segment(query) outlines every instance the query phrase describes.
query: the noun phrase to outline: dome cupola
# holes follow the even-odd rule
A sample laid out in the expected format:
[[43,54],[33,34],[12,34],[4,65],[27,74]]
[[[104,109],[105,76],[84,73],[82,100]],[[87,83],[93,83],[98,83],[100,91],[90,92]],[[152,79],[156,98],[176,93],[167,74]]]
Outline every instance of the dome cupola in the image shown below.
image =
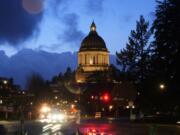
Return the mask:
[[95,31],[94,32],[96,31],[96,26],[94,22],[95,21],[93,21],[90,27],[91,32]]
[[94,22],[95,21],[93,21],[90,27],[90,31],[88,35],[89,36],[86,36],[83,40],[81,44],[81,46],[79,50],[80,52],[83,51],[104,51],[108,52],[107,47],[106,49],[106,45],[102,37],[100,37],[96,31],[96,26]]
[[104,41],[98,34],[96,30],[96,26],[94,22],[93,21],[90,27],[90,31],[88,35],[84,38],[81,44],[80,48],[78,52],[78,67],[76,73],[76,81],[79,83],[89,82],[93,82],[94,80],[95,79],[91,80],[92,76],[98,74],[96,73],[100,73],[104,74],[104,73],[109,71],[109,52]]

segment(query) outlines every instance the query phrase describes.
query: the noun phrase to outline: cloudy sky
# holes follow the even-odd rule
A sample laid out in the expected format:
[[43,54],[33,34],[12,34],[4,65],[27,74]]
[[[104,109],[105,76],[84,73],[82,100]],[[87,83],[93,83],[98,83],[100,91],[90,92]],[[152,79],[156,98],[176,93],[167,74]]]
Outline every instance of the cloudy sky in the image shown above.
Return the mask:
[[24,48],[28,48],[36,50],[44,50],[50,52],[56,52],[60,53],[65,51],[69,51],[73,52],[78,50],[82,39],[87,35],[89,31],[89,27],[93,20],[95,21],[97,28],[98,33],[103,37],[109,50],[112,54],[124,47],[129,35],[130,31],[135,28],[136,22],[141,14],[148,20],[152,22],[153,18],[153,14],[156,5],[155,0],[0,0],[0,50],[4,50],[9,57]]

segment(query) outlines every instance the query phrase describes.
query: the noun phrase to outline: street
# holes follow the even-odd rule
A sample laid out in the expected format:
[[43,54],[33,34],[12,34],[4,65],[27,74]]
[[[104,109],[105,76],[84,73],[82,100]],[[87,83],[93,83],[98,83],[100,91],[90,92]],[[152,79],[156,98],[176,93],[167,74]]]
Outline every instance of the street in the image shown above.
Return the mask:
[[[78,128],[80,132],[84,133],[90,130],[97,130],[101,133],[105,133],[109,135],[180,135],[180,126],[174,125],[145,124],[141,124],[131,123],[119,120],[101,120],[87,119],[85,120],[81,120],[81,124],[77,124],[73,121],[69,121],[63,124],[58,123],[54,124],[47,124],[41,123],[37,121],[25,122],[24,128],[27,133],[27,135],[72,135],[76,133]],[[20,124],[17,122],[9,122],[4,121],[0,122],[0,130],[1,135],[19,135],[17,131],[20,131]],[[2,124],[5,129],[6,129],[6,133],[2,133]]]

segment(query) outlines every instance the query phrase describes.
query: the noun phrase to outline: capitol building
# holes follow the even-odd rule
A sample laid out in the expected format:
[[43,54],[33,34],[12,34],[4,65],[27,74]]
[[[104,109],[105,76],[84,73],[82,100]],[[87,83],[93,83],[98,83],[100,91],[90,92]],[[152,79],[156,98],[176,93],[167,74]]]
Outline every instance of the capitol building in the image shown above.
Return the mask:
[[[79,50],[78,53],[78,67],[76,71],[76,82],[79,83],[87,83],[92,81],[93,80],[89,78],[96,74],[105,74],[109,72],[109,64],[110,66],[109,59],[109,52],[106,46],[105,42],[101,36],[99,36],[96,30],[96,26],[94,22],[93,22],[90,27],[90,31],[88,35],[83,39]],[[102,77],[105,77],[108,81],[108,75],[106,75]],[[93,81],[96,81],[94,78]]]

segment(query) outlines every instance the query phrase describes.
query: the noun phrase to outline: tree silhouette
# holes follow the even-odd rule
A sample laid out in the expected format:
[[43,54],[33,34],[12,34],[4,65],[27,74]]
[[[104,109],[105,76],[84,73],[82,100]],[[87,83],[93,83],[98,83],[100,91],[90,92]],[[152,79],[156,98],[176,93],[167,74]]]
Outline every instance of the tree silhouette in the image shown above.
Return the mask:
[[179,67],[179,58],[178,53],[179,55],[180,35],[180,1],[178,0],[163,0],[165,1],[160,1],[156,2],[158,3],[156,10],[156,16],[155,20],[153,24],[153,28],[155,37],[154,47],[153,64],[156,76],[157,77],[167,82],[169,82],[173,81],[174,89],[178,88],[177,85],[176,87],[178,78],[177,74]]
[[[166,87],[166,95],[163,101],[162,101],[164,105],[165,104],[164,108],[167,109],[172,108],[176,106],[180,106],[179,96],[180,96],[179,88],[180,86],[178,81],[179,79],[178,75],[179,63],[179,56],[180,34],[180,1],[178,0],[164,0],[162,1],[157,1],[157,5],[155,14],[155,18],[152,29],[154,30],[154,38],[155,40],[153,44],[153,53],[152,58],[153,76],[152,80],[154,80],[154,85],[158,86],[161,82],[165,83]],[[157,98],[160,102],[160,97],[162,97],[162,95]]]
[[122,71],[124,72],[131,73],[131,75],[132,75],[137,79],[135,80],[139,82],[145,79],[148,68],[149,58],[150,60],[149,49],[149,39],[151,35],[151,32],[149,28],[149,23],[146,21],[145,20],[143,16],[140,16],[139,22],[138,20],[136,24],[136,29],[131,31],[131,35],[130,33],[128,44],[127,42],[126,47],[119,52],[116,52],[117,60],[117,64],[123,65],[122,66]]
[[27,81],[26,87],[28,91],[29,91],[34,94],[37,98],[43,97],[44,95],[44,98],[48,97],[49,87],[45,80],[44,80],[40,74],[36,73],[32,73],[32,74],[28,76]]

